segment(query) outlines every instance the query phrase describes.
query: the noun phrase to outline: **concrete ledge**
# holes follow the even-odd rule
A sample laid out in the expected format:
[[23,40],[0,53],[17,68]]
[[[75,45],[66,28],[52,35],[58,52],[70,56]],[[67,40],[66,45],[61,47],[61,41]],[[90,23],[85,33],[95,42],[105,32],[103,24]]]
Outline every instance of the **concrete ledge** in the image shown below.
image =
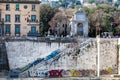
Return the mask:
[[50,39],[52,38],[42,37],[0,37],[0,41],[12,41],[10,42],[15,41],[28,41],[41,42],[59,42],[66,43],[73,42],[77,42],[77,39],[75,38],[62,38],[58,37],[54,38]]
[[0,80],[119,80],[120,78],[106,77],[99,77],[101,78],[96,77],[90,78],[92,77],[68,77],[66,78],[0,78]]

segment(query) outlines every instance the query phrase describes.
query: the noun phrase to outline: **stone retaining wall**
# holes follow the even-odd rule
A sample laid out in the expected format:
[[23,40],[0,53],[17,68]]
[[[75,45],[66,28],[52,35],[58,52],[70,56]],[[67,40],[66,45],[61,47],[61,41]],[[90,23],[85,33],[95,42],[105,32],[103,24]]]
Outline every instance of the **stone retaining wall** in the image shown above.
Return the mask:
[[[10,63],[10,67],[11,69],[19,67],[22,67],[35,60],[38,58],[43,57],[49,54],[53,51],[60,48],[61,47],[67,45],[67,43],[59,43],[61,44],[55,43],[51,43],[51,47],[48,43],[35,42],[23,41],[16,42],[17,41],[13,42],[6,42],[7,51],[8,55],[9,63]],[[71,50],[71,54],[76,53],[78,54],[74,56],[68,55],[67,55],[64,57],[60,58],[58,62],[54,63],[49,67],[51,70],[56,69],[64,69],[69,70],[73,69],[80,70],[97,70],[97,46],[96,39],[92,39],[92,40],[88,46],[82,50],[78,51],[80,52],[72,51]],[[105,71],[109,72],[110,73],[117,73],[118,58],[117,57],[118,53],[118,49],[117,47],[118,43],[118,39],[100,39],[100,68],[103,73],[107,73]],[[68,53],[67,53],[65,54],[70,54]],[[80,43],[79,41],[78,43]]]

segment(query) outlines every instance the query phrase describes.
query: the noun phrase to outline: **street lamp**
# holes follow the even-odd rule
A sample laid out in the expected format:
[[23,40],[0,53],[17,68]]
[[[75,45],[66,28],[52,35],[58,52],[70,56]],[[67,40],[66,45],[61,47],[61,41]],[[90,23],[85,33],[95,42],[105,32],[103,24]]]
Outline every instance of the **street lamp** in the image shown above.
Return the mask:
[[98,58],[97,63],[97,77],[100,77],[100,35],[98,35],[97,38],[97,60]]
[[97,13],[98,19],[98,25],[99,33],[95,35],[97,35],[97,77],[100,77],[100,29],[101,23],[101,19],[103,15],[102,11],[98,11],[98,15]]

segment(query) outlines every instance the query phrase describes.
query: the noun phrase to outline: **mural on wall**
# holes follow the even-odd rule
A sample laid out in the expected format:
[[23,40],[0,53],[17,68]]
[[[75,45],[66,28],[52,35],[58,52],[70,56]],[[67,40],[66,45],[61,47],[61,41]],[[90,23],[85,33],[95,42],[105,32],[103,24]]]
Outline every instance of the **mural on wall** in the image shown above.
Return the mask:
[[[73,70],[66,70],[63,69],[59,70],[52,70],[48,71],[44,70],[37,70],[32,72],[32,71],[27,72],[29,73],[29,77],[34,77],[32,76],[37,77],[79,77],[92,76],[96,76],[97,72],[96,70],[77,70],[71,69]],[[112,74],[113,71],[112,68],[108,68],[107,70],[101,70],[100,73],[101,75],[105,75]]]
[[[97,62],[96,53],[96,40],[92,41],[92,38],[81,43],[78,42],[72,43],[63,44],[63,47],[60,49],[64,49],[64,53],[56,50],[52,52],[52,53],[48,55],[44,58],[42,59],[38,59],[33,62],[25,67],[18,69],[21,70],[20,76],[24,74],[25,72],[27,76],[25,76],[25,74],[24,75],[25,77],[29,77],[28,76],[33,77],[63,77],[70,76],[74,77],[87,76],[96,76],[97,73],[96,68],[97,70],[97,65],[96,60]],[[101,61],[102,63],[100,64],[101,72],[100,70],[101,75],[105,74],[105,75],[109,74],[113,74],[117,73],[118,67],[117,69],[116,56],[117,51],[116,46],[117,42],[115,41],[111,43],[107,40],[105,40],[101,42]],[[39,65],[37,67],[37,64],[41,64]],[[65,51],[68,50],[70,51]],[[115,45],[115,49],[114,47]],[[111,59],[112,57],[112,61]],[[29,73],[28,71],[29,69]],[[113,50],[110,50],[111,49]],[[42,69],[44,70],[41,70]]]
[[29,73],[29,77],[34,77],[32,76],[37,77],[68,77],[66,76],[76,77],[89,76],[95,76],[96,75],[96,71],[94,70],[73,70],[75,69],[70,70],[66,70],[60,69],[62,70],[53,70],[47,71],[41,70],[43,71],[39,70],[41,71],[32,71],[34,72],[30,71],[27,73]]

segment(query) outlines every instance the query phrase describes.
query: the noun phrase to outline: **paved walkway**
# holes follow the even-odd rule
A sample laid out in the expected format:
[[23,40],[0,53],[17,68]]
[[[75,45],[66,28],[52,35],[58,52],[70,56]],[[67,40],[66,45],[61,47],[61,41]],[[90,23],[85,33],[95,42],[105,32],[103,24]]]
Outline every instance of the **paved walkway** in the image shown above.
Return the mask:
[[8,78],[10,79],[4,78],[0,78],[0,80],[120,80],[120,77],[114,77],[116,78],[112,77],[102,77],[98,78],[96,77],[92,78],[88,77],[71,77],[67,78]]

